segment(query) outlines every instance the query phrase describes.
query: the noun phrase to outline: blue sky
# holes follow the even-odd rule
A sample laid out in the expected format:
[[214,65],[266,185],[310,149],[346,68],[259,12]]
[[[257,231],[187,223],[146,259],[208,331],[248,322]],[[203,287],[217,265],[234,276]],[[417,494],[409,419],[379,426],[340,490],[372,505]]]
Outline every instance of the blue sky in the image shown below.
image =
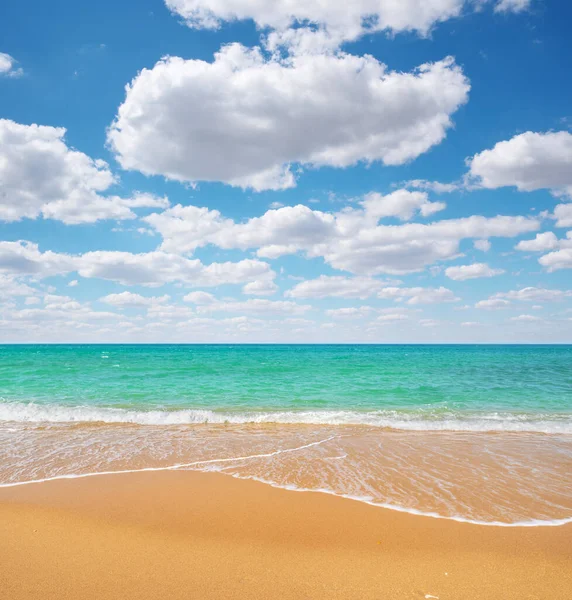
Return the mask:
[[331,0],[326,9],[318,0],[262,2],[258,0],[150,0],[82,5],[62,0],[49,3],[6,4],[0,14],[0,340],[7,342],[568,342],[572,341],[572,121],[571,44],[567,29],[572,10],[568,2],[541,0],[361,0],[351,3]]

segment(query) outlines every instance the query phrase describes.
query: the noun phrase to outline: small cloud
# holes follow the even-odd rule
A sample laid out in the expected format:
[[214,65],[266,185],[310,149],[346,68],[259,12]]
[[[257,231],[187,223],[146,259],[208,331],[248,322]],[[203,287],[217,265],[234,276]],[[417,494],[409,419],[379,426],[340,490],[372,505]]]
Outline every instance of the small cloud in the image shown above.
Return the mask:
[[408,314],[401,312],[394,312],[396,313],[391,313],[380,315],[382,316],[377,317],[376,321],[382,323],[392,322],[406,320],[409,318]]
[[15,78],[20,77],[24,75],[23,69],[16,66],[18,61],[10,55],[6,53],[0,52],[0,76]]
[[523,314],[516,317],[513,317],[509,320],[513,321],[518,322],[537,322],[542,320],[541,318],[531,315],[525,314]]
[[80,47],[78,51],[79,54],[82,55],[97,54],[95,53],[103,52],[107,47],[105,43],[88,43],[90,44],[85,44]]
[[141,227],[136,229],[137,233],[144,235],[154,236],[157,234],[152,230],[147,228]]
[[424,327],[434,327],[438,325],[439,325],[439,321],[434,319],[421,319],[420,321],[419,319],[419,324]]
[[482,309],[493,310],[506,308],[512,304],[508,300],[501,298],[492,298],[480,301],[475,304],[475,308]]
[[463,281],[478,278],[487,278],[497,276],[506,272],[502,269],[495,269],[484,263],[475,263],[470,265],[465,265],[450,267],[445,270],[446,276],[455,281]]
[[501,12],[508,13],[510,12],[517,13],[525,11],[529,9],[531,4],[532,0],[499,0],[495,6],[494,9],[495,12]]
[[449,193],[459,191],[463,187],[458,183],[443,183],[441,182],[418,179],[416,180],[410,180],[404,183],[404,187],[409,188],[419,189],[427,191],[431,191],[438,194]]
[[489,240],[485,239],[480,239],[482,240],[475,240],[474,245],[475,249],[485,252],[488,252],[491,248],[491,243]]

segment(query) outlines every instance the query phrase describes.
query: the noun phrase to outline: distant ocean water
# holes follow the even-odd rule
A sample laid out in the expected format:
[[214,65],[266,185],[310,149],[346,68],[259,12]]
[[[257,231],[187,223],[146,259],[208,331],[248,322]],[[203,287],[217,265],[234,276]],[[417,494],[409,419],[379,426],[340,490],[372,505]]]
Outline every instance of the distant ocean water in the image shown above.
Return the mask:
[[11,485],[28,481],[101,472],[153,468],[182,468],[218,470],[240,477],[256,478],[281,487],[329,492],[401,510],[485,523],[512,524],[557,524],[572,519],[572,346],[158,345],[0,345],[0,485]]

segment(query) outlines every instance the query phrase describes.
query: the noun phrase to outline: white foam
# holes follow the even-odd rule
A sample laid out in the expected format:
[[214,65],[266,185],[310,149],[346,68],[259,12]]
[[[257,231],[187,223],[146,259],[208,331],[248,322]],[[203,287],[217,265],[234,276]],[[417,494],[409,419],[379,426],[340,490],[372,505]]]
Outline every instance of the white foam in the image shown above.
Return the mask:
[[472,519],[459,516],[447,516],[433,512],[404,507],[388,503],[376,502],[369,497],[352,495],[340,493],[327,489],[320,489],[304,488],[292,485],[282,485],[266,479],[255,476],[246,476],[235,474],[231,474],[220,471],[221,473],[228,474],[235,478],[240,479],[251,480],[266,484],[279,489],[285,489],[289,491],[307,493],[311,492],[325,494],[363,503],[372,506],[409,514],[417,516],[448,520],[463,523],[482,526],[507,527],[552,527],[565,525],[572,522],[572,517],[568,517],[560,519],[548,519],[544,520],[536,519],[532,519],[525,521],[518,521],[509,523],[501,521],[488,521]]
[[[474,525],[511,528],[516,527],[554,527],[566,525],[572,522],[572,517],[559,519],[545,520],[534,519],[509,523],[500,521],[490,521],[474,520],[459,516],[446,516],[433,512],[426,512],[393,504],[376,502],[367,497],[356,496],[338,493],[328,489],[316,489],[304,488],[292,485],[283,485],[255,476],[244,476],[217,470],[219,474],[229,475],[237,479],[255,481],[269,485],[275,488],[302,493],[320,493],[363,503],[372,506],[423,517],[441,519]],[[208,471],[208,466],[213,464],[267,457],[283,453],[291,452],[322,444],[336,437],[336,436],[295,448],[280,450],[270,453],[220,459],[214,459],[183,464],[177,464],[168,466],[110,471],[105,471],[60,475],[39,479],[6,483],[0,483],[0,489],[42,484],[57,481],[81,479],[102,476],[120,475],[153,472],[161,472],[181,470],[189,470]]]
[[347,454],[345,454],[341,455],[332,457],[324,457],[324,460],[342,460],[346,458],[347,458]]
[[413,411],[408,413],[388,410],[372,411],[317,410],[311,411],[266,411],[222,412],[198,409],[170,410],[150,410],[146,411],[104,407],[49,405],[30,403],[0,401],[0,422],[39,423],[124,423],[147,425],[247,424],[271,424],[362,425],[384,428],[415,431],[520,432],[533,432],[551,434],[572,434],[572,414],[550,414],[544,415],[501,413],[497,412],[482,414]]
[[60,480],[82,478],[105,475],[121,474],[143,472],[151,472],[184,469],[188,469],[194,467],[219,463],[237,462],[260,458],[267,458],[279,455],[293,452],[317,446],[337,438],[339,436],[331,436],[327,438],[296,447],[273,451],[268,453],[264,453],[242,456],[203,460],[186,463],[182,463],[164,467],[148,467],[144,468],[113,471],[107,471],[91,472],[80,474],[72,474],[60,475],[39,479],[4,483],[0,483],[0,488],[5,488],[16,487],[24,485]]

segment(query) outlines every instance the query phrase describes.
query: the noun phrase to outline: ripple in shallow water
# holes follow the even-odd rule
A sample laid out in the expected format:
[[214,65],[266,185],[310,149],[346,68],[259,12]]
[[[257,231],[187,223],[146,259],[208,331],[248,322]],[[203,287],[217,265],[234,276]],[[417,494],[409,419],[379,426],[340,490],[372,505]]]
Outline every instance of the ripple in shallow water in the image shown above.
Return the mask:
[[284,425],[274,424],[147,426],[128,424],[47,423],[43,424],[12,423],[0,425],[0,482],[7,484],[76,474],[172,467],[219,471],[243,478],[255,478],[278,486],[306,490],[324,491],[402,510],[485,523],[551,523],[572,518],[572,436],[525,433],[421,432],[384,430],[377,427],[341,425]]

